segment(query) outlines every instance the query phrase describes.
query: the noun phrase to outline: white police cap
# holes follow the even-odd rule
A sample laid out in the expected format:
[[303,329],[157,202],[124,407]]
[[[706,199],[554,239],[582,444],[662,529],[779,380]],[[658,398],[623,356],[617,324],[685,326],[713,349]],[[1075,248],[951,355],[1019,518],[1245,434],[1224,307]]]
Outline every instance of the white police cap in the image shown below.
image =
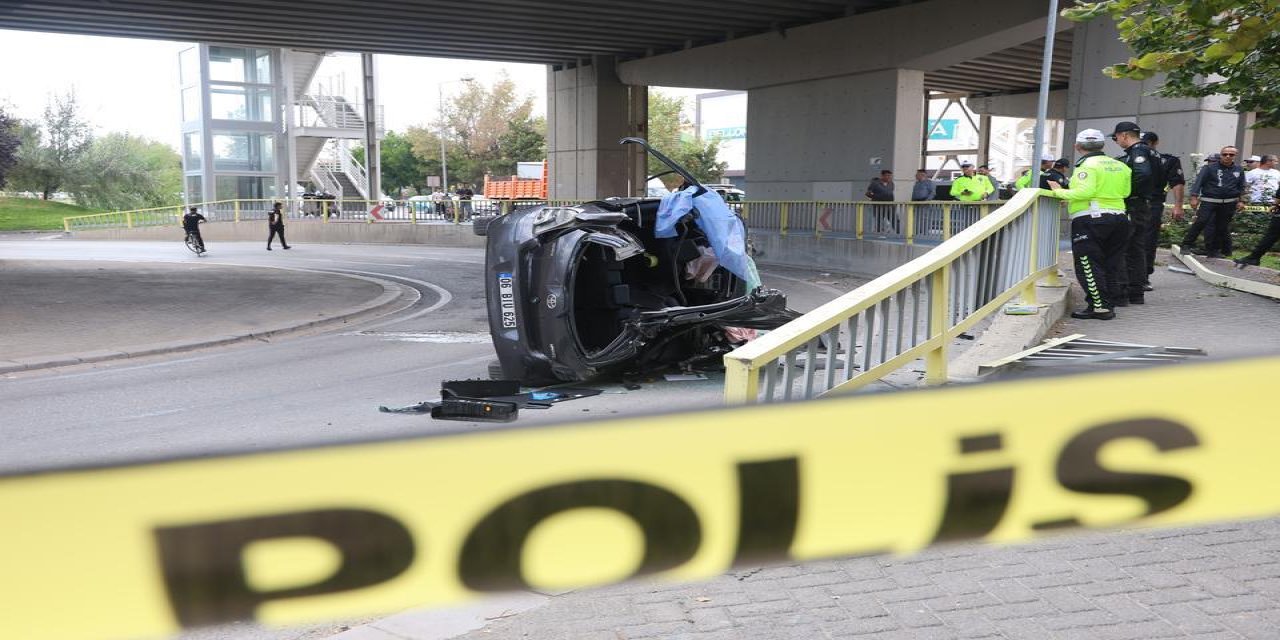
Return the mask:
[[1076,139],[1076,143],[1093,142],[1100,142],[1105,141],[1106,138],[1100,130],[1094,129],[1086,129],[1078,133]]

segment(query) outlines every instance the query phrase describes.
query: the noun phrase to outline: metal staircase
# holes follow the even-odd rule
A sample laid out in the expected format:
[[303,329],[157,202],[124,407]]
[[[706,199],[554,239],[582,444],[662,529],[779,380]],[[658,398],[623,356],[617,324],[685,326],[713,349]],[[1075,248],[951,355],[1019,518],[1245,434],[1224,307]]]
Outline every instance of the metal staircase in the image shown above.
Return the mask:
[[[313,82],[326,53],[294,50],[290,54],[292,58],[292,86],[294,97],[294,146],[296,153],[297,180],[311,182],[340,199],[347,198],[367,200],[380,199],[382,194],[370,194],[367,170],[350,153],[352,140],[363,141],[367,123],[357,104],[343,94],[342,78],[335,78],[327,82]],[[383,136],[381,106],[376,120],[379,125],[377,136]]]

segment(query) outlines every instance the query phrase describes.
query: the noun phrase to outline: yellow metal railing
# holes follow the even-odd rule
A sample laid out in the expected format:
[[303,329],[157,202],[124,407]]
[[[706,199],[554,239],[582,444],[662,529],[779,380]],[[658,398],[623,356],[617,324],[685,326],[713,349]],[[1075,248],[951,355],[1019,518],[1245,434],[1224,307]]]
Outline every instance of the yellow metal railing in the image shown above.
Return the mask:
[[942,242],[1003,205],[1003,201],[960,202],[952,201],[876,202],[868,201],[747,201],[734,205],[753,230],[777,232],[781,235],[810,234],[818,236],[833,235],[863,239],[881,239],[913,244],[919,241],[930,243]]
[[[1036,283],[1045,277],[1057,284],[1060,202],[1028,189],[985,216],[981,206],[957,212],[968,204],[938,203],[936,231],[915,211],[907,218],[918,233],[927,229],[941,237],[947,234],[958,215],[979,217],[928,253],[832,301],[726,355],[725,401],[738,404],[809,398],[828,393],[852,391],[879,380],[918,359],[925,359],[925,383],[938,384],[947,380],[947,356],[950,342],[1017,296],[1034,304]],[[876,213],[869,208],[883,203],[857,203],[847,208],[849,220],[856,220],[857,206],[867,210],[868,219]],[[759,203],[752,202],[750,217],[754,227]]]
[[[281,200],[287,218],[327,222],[392,222],[425,223],[436,222],[465,223],[475,216],[506,214],[517,208],[544,204],[561,205],[579,204],[582,200],[526,200],[510,201],[488,200],[448,200],[434,201],[423,198],[401,200],[319,199],[299,198],[290,201]],[[178,225],[187,205],[165,207],[64,217],[64,231]],[[233,199],[204,202],[193,204],[208,220],[238,222],[266,219],[276,199]]]

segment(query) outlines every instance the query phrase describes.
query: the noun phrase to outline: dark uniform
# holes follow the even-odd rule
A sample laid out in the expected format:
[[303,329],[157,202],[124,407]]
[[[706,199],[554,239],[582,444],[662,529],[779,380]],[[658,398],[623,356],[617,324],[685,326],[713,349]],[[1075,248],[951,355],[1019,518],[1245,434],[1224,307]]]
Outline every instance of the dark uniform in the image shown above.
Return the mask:
[[1186,233],[1182,241],[1183,250],[1189,250],[1203,230],[1205,239],[1204,254],[1212,257],[1229,256],[1231,251],[1230,232],[1230,223],[1236,211],[1238,201],[1245,188],[1245,171],[1237,164],[1226,166],[1218,162],[1206,162],[1198,174],[1190,190],[1192,196],[1198,197],[1200,201],[1195,220]]
[[1052,181],[1056,182],[1064,188],[1069,188],[1069,178],[1064,175],[1056,165],[1049,170],[1041,173],[1040,189],[1050,189],[1048,182]]
[[194,237],[201,251],[205,249],[199,226],[200,222],[208,222],[205,217],[197,212],[193,209],[185,213],[182,219],[182,223],[185,233]]
[[1145,248],[1146,252],[1146,270],[1147,276],[1144,280],[1144,285],[1149,285],[1149,277],[1154,271],[1154,264],[1159,237],[1163,221],[1164,207],[1167,196],[1168,190],[1176,186],[1185,184],[1185,179],[1179,157],[1170,154],[1159,153],[1162,170],[1156,173],[1155,191],[1150,199],[1151,222],[1148,226]]
[[1143,142],[1136,142],[1127,148],[1117,159],[1131,168],[1131,193],[1125,200],[1125,210],[1130,220],[1132,232],[1126,248],[1126,261],[1128,274],[1126,291],[1113,291],[1113,298],[1120,307],[1129,303],[1140,304],[1144,302],[1144,282],[1148,280],[1146,258],[1149,233],[1148,228],[1154,224],[1151,201],[1156,193],[1157,174],[1163,174],[1162,160],[1160,154]]
[[275,206],[268,216],[269,236],[267,246],[267,250],[271,250],[271,244],[274,238],[278,235],[281,244],[284,249],[291,249],[285,240],[284,231],[284,216],[279,206]]

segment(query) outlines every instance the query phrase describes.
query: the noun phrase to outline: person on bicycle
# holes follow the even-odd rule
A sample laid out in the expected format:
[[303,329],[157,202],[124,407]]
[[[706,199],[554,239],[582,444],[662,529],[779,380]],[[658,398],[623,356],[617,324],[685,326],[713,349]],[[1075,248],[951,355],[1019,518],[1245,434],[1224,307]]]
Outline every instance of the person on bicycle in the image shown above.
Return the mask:
[[205,217],[197,211],[197,207],[192,206],[183,217],[182,222],[183,227],[188,236],[193,237],[199,249],[198,253],[204,253],[205,247],[198,224],[208,221]]

